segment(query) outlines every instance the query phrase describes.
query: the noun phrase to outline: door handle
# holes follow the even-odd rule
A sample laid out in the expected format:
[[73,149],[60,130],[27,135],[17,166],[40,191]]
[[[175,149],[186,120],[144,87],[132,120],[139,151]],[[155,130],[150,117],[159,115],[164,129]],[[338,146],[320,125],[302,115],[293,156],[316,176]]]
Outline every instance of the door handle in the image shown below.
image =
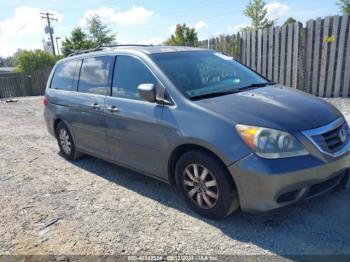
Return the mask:
[[111,107],[107,107],[107,110],[113,113],[118,112],[119,112],[119,109],[118,108],[114,106],[109,106]]
[[97,103],[95,103],[90,106],[94,109],[100,109],[101,106]]

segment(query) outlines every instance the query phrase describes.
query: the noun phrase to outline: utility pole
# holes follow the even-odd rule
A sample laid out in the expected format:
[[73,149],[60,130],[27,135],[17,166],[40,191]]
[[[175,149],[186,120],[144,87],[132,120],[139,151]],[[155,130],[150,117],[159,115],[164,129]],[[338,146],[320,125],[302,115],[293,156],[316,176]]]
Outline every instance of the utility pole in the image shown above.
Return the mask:
[[60,55],[59,50],[58,40],[61,38],[59,37],[54,38],[56,39],[57,55],[59,56]]
[[45,32],[50,34],[50,38],[52,47],[53,54],[55,57],[55,48],[53,36],[53,28],[51,26],[51,21],[57,21],[57,19],[53,17],[55,15],[48,12],[44,13],[40,13],[42,18],[47,20],[47,27],[45,28]]

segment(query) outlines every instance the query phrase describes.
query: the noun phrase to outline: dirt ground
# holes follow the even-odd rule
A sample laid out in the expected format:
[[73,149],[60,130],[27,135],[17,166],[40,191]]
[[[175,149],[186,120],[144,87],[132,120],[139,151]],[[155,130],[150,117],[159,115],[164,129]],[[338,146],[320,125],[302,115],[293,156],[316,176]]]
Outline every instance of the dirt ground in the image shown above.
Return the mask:
[[[74,162],[68,162],[59,154],[55,139],[47,133],[42,114],[41,97],[22,98],[16,103],[0,103],[0,254],[93,254],[98,255],[119,254],[150,254],[154,255],[167,254],[213,255],[224,254],[246,255],[253,254],[275,254],[283,257],[299,254],[350,254],[350,189],[340,192],[332,193],[279,210],[275,215],[261,216],[246,214],[239,212],[221,221],[210,221],[195,214],[180,200],[175,189],[166,184],[92,157],[87,157]],[[350,99],[330,99],[348,118],[350,107]]]

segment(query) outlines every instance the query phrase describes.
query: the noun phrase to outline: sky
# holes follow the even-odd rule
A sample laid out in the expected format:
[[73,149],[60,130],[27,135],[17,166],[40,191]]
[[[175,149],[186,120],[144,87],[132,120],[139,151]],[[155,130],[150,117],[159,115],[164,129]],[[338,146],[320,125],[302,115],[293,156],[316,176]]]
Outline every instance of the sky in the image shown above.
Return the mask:
[[[55,37],[68,37],[73,29],[78,26],[86,28],[86,18],[94,14],[98,14],[103,22],[116,34],[118,43],[123,44],[159,44],[169,37],[178,23],[186,23],[197,30],[199,39],[205,39],[220,34],[229,34],[236,33],[241,28],[249,24],[251,20],[243,15],[243,11],[250,0],[178,0],[174,1],[164,0],[85,0],[81,1],[67,0],[0,0],[0,55],[5,57],[11,55],[18,49],[28,49],[43,48],[42,40],[49,37],[44,33],[45,21],[40,16],[40,12],[48,11],[55,14],[58,21],[53,23]],[[319,17],[339,14],[339,9],[334,0],[265,0],[269,18],[276,19],[281,24],[290,16],[302,22]]]

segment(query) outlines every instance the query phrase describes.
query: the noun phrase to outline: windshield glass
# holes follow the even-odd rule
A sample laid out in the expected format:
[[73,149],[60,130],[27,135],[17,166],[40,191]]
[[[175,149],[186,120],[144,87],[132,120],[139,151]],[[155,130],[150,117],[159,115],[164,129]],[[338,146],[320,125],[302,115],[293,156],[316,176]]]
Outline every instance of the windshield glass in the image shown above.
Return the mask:
[[244,66],[234,60],[222,55],[218,53],[203,51],[187,52],[183,52],[161,53],[152,55],[153,59],[178,89],[186,96],[190,98],[212,94],[235,92],[246,87],[253,85],[268,83],[268,81]]

